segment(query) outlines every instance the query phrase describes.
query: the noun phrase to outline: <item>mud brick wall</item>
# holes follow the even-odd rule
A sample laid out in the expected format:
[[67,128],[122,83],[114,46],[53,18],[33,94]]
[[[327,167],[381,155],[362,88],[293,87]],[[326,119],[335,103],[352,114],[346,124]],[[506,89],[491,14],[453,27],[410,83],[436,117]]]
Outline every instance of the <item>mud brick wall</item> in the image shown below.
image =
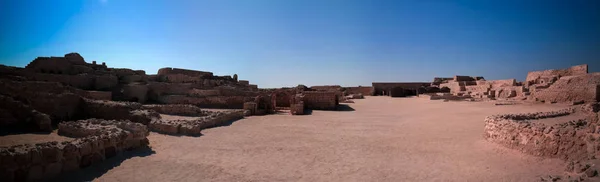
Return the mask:
[[537,71],[529,72],[526,78],[526,82],[534,81],[539,78],[541,77],[545,77],[558,76],[560,77],[565,76],[570,76],[574,75],[587,74],[588,72],[588,67],[587,63],[582,65],[577,65],[566,69],[552,70]]
[[508,79],[504,80],[496,80],[484,81],[491,85],[491,88],[496,88],[508,86],[516,86],[516,79]]
[[303,101],[304,101],[305,106],[307,109],[326,110],[335,110],[337,106],[338,102],[336,93],[334,92],[309,91],[303,93],[304,95]]
[[[537,156],[573,160],[581,160],[591,156],[598,156],[600,147],[600,140],[597,140],[600,135],[600,128],[598,125],[598,114],[594,112],[588,112],[577,109],[566,109],[552,112],[544,112],[521,114],[513,114],[497,115],[486,117],[485,122],[484,137],[489,141],[500,144],[508,148],[515,149],[528,154]],[[568,115],[576,112],[584,112],[588,116],[583,120],[565,121],[561,123],[548,125],[540,122],[533,122],[534,120],[557,117]]]
[[[62,173],[74,171],[93,165],[124,151],[143,147],[149,144],[147,137],[149,133],[146,126],[125,121],[111,121],[93,120],[85,120],[61,123],[59,126],[59,133],[73,134],[80,138],[70,141],[60,142],[50,142],[31,145],[19,145],[7,147],[0,147],[0,179],[7,182],[18,181],[30,181],[47,180],[57,176]],[[111,128],[98,130],[102,127]]]
[[432,83],[426,82],[400,82],[396,83],[392,82],[388,83],[380,82],[373,82],[372,85],[374,92],[375,95],[380,95],[384,90],[387,94],[388,93],[394,88],[400,87],[401,88],[409,90],[415,90],[415,91],[422,87],[426,87],[430,85]]
[[600,97],[600,90],[598,85],[600,85],[600,73],[593,73],[589,74],[574,76],[568,76],[562,77],[554,83],[545,89],[534,89],[535,91],[531,93],[533,98],[539,101],[552,102],[559,102],[557,103],[566,102],[581,101],[592,102],[599,101]]
[[373,87],[365,87],[359,86],[361,87],[344,87],[346,92],[346,94],[350,95],[353,94],[361,94],[365,96],[372,95],[373,95]]
[[207,115],[207,112],[204,111],[200,108],[192,105],[182,104],[169,104],[167,105],[144,105],[143,104],[142,109],[149,110],[153,110],[159,113],[164,114],[174,115],[189,116],[200,116]]

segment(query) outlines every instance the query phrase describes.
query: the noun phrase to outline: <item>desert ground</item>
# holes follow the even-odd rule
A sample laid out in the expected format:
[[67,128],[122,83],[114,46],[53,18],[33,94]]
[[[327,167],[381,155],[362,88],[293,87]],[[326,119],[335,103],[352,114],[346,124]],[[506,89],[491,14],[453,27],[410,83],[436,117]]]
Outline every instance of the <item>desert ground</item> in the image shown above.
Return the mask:
[[173,136],[151,133],[149,137],[151,149],[130,152],[76,172],[63,174],[56,181],[84,180],[103,181],[536,181],[543,175],[561,173],[564,169],[565,162],[557,159],[546,159],[530,156],[483,140],[484,117],[495,114],[546,111],[559,109],[566,106],[544,104],[534,105],[510,105],[496,106],[491,102],[447,102],[414,98],[368,97],[348,104],[342,111],[312,111],[311,115],[293,116],[283,112],[275,115],[257,116],[248,117],[226,126],[203,130],[201,137]]

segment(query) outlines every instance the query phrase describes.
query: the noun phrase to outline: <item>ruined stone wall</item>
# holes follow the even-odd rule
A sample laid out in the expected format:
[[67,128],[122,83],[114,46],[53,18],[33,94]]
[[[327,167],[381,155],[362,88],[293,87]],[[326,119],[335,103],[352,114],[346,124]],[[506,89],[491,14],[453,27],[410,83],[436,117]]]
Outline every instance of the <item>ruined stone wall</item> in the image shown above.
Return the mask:
[[557,102],[559,103],[564,102],[581,101],[592,102],[599,101],[600,97],[598,97],[600,91],[597,86],[600,85],[600,73],[593,73],[589,74],[574,76],[566,76],[562,77],[554,83],[545,89],[534,89],[531,97],[539,101],[552,102]]
[[[513,114],[497,115],[486,117],[485,122],[484,137],[489,141],[501,144],[506,147],[518,150],[531,155],[572,160],[578,160],[585,159],[590,156],[596,156],[599,152],[600,140],[595,140],[600,136],[599,131],[597,111],[591,112],[570,108],[557,111],[520,114]],[[536,122],[536,120],[548,118],[558,118],[576,113],[580,112],[586,115],[585,119],[546,124],[542,122]]]
[[79,90],[75,90],[76,94],[89,99],[102,100],[112,100],[112,92],[100,91],[91,91]]
[[26,66],[25,68],[30,71],[41,73],[63,74],[71,74],[73,63],[72,63],[67,59],[63,57],[38,57]]
[[143,110],[141,104],[133,102],[121,102],[107,101],[97,100],[83,99],[86,101],[83,105],[83,112],[86,118],[95,118],[111,120],[129,120],[137,123],[148,124],[150,121],[160,119],[160,115],[156,112],[152,110]]
[[0,113],[0,130],[11,129],[23,129],[33,131],[50,131],[52,130],[50,117],[46,114],[39,112],[28,105],[4,95],[0,95]]
[[47,180],[57,176],[62,173],[71,172],[100,162],[104,160],[115,156],[124,151],[147,146],[149,143],[147,139],[148,133],[146,126],[125,121],[107,121],[91,119],[78,121],[61,123],[59,126],[59,133],[64,134],[74,134],[71,136],[80,137],[74,140],[62,142],[49,142],[32,145],[19,145],[7,147],[0,147],[0,157],[2,161],[0,165],[0,179],[7,182],[14,181],[30,181]]
[[156,120],[152,121],[149,125],[150,130],[156,132],[173,135],[180,135],[197,136],[201,135],[201,130],[213,127],[220,126],[229,122],[240,119],[244,117],[244,112],[241,110],[236,110],[232,111],[207,112],[207,116],[199,117],[193,120]]
[[531,82],[542,77],[548,77],[559,76],[557,77],[568,76],[579,75],[588,73],[588,67],[587,63],[582,65],[577,65],[566,69],[552,70],[537,71],[529,72],[526,78],[526,82]]
[[431,84],[427,82],[403,82],[393,83],[373,82],[372,84],[375,95],[382,95],[383,92],[389,93],[393,88],[400,87],[404,89],[413,90],[417,90],[422,87],[427,87]]
[[202,77],[207,76],[212,77],[214,73],[210,72],[205,72],[201,71],[191,70],[176,68],[172,68],[166,67],[168,68],[163,68],[159,69],[157,75],[163,75],[180,74],[195,77]]
[[344,87],[346,94],[350,95],[355,94],[361,94],[365,96],[372,95],[373,95],[373,87],[364,87],[360,86],[358,87]]
[[147,99],[148,87],[148,85],[142,84],[130,84],[126,85],[123,85],[122,89],[123,91],[123,99],[129,101],[143,103],[145,103]]
[[221,108],[238,109],[242,109],[246,96],[222,96],[206,97],[200,98],[196,97],[192,97],[184,95],[165,95],[159,97],[157,101],[162,104],[189,104],[205,108]]
[[144,105],[143,104],[142,109],[151,110],[153,110],[159,113],[164,114],[174,115],[189,116],[200,116],[207,115],[207,112],[205,112],[201,109],[198,107],[192,105],[182,104],[171,104],[167,105]]
[[303,92],[304,96],[303,100],[304,104],[307,109],[326,110],[335,110],[338,104],[338,99],[335,92],[310,91],[305,91],[307,92]]

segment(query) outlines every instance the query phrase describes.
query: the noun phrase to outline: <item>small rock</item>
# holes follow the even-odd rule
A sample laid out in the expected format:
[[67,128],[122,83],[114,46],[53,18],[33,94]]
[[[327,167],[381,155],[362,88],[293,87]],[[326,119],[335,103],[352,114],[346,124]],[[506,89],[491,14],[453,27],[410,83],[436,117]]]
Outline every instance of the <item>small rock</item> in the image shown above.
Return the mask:
[[588,168],[585,172],[588,177],[595,177],[598,173],[596,169],[592,168]]

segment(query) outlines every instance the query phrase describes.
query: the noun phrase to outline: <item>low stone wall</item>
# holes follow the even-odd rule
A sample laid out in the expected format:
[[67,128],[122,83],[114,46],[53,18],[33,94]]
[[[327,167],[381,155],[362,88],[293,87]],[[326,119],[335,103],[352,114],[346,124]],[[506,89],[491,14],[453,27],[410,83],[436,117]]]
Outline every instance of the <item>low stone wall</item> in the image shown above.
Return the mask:
[[163,120],[165,119],[151,121],[149,125],[150,130],[155,132],[172,135],[180,135],[197,136],[201,135],[201,130],[222,125],[228,122],[240,119],[244,117],[244,110],[237,110],[235,111],[231,111],[213,112],[207,116],[199,117],[194,120]]
[[81,137],[71,141],[60,142],[50,142],[31,145],[19,145],[7,147],[0,147],[0,179],[7,182],[14,181],[35,181],[54,178],[61,173],[74,171],[102,161],[106,159],[117,155],[124,151],[146,146],[150,143],[146,138],[149,134],[146,126],[140,124],[127,121],[110,121],[93,119],[68,122],[64,122],[59,125],[59,134]]
[[151,110],[153,110],[159,113],[164,114],[174,115],[189,116],[203,116],[209,114],[198,107],[192,105],[182,104],[168,104],[166,105],[144,105],[143,104],[142,109]]
[[75,90],[76,94],[89,99],[102,100],[112,100],[112,92],[102,91],[91,91],[79,90]]
[[85,103],[83,107],[83,111],[86,118],[95,118],[111,120],[129,120],[133,122],[145,124],[149,123],[153,120],[160,119],[160,115],[156,112],[152,110],[143,110],[141,104],[132,102],[124,102],[106,101],[98,100],[84,99]]
[[200,98],[183,95],[167,95],[159,97],[158,102],[164,104],[189,104],[204,108],[212,108],[233,109],[242,109],[246,96],[216,96]]
[[[595,110],[589,105],[584,105],[576,109],[572,108],[549,112],[544,112],[521,114],[511,114],[497,115],[486,117],[485,122],[484,137],[489,141],[500,144],[506,147],[518,150],[531,155],[546,157],[574,160],[584,159],[590,156],[595,156],[599,153],[600,147],[600,140],[596,140],[600,137],[600,128],[598,124],[597,106]],[[535,120],[565,116],[572,114],[576,112],[588,117],[572,121],[568,121],[552,124],[547,124],[540,122],[534,122]]]
[[304,96],[303,100],[306,108],[309,109],[335,110],[336,108],[338,103],[337,96],[335,92],[331,92],[311,91],[303,92]]

